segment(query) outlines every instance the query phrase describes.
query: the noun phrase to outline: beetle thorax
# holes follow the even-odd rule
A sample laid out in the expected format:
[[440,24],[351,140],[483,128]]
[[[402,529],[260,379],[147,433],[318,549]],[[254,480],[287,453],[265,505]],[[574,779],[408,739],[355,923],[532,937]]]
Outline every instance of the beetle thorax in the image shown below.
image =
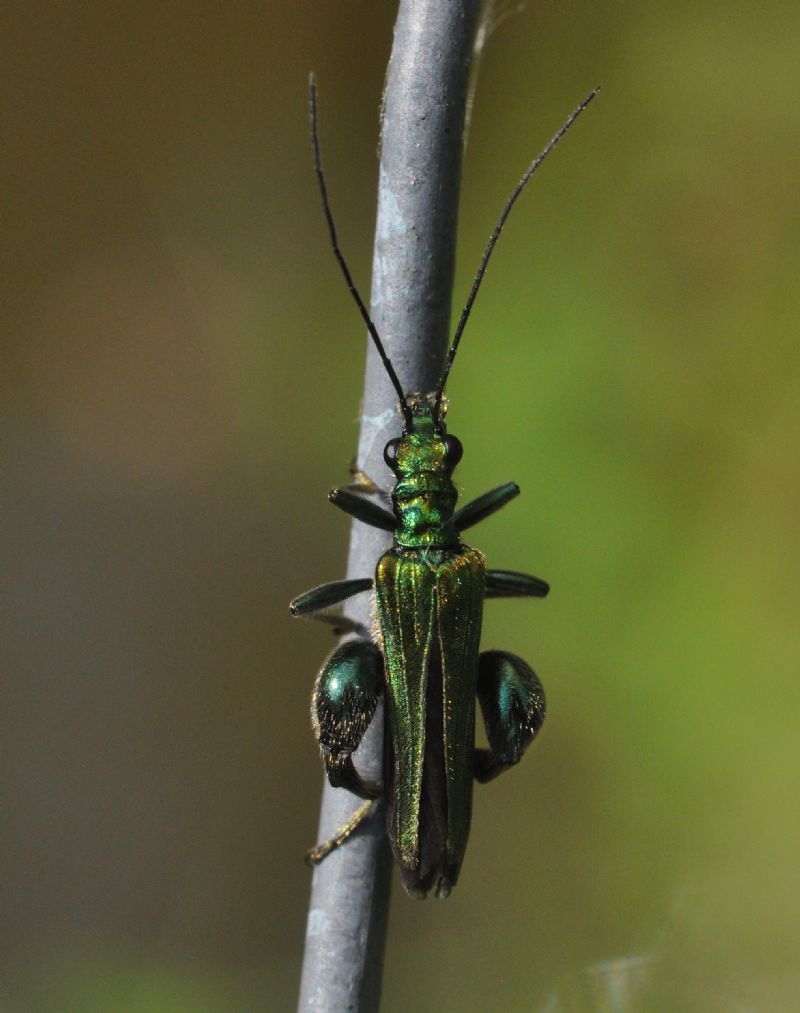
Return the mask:
[[453,437],[447,435],[441,422],[434,419],[430,410],[421,410],[415,404],[414,426],[394,443],[392,468],[397,479],[392,495],[393,508],[398,524],[395,536],[396,545],[412,548],[449,548],[458,546],[458,538],[452,524],[452,519],[458,495],[452,480],[452,472],[460,457],[460,443]]

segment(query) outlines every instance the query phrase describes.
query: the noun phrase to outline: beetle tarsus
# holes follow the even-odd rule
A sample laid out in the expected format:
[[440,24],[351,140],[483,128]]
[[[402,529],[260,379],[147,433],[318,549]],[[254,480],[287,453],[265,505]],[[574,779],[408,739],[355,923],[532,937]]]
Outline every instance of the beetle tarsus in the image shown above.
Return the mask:
[[305,857],[306,864],[312,867],[319,864],[333,851],[342,845],[366,819],[374,805],[374,801],[366,801],[357,809],[353,815],[337,832],[334,836],[307,851]]
[[350,464],[349,471],[354,481],[343,487],[350,491],[376,495],[388,502],[391,501],[390,493],[382,487],[363,471],[354,457]]

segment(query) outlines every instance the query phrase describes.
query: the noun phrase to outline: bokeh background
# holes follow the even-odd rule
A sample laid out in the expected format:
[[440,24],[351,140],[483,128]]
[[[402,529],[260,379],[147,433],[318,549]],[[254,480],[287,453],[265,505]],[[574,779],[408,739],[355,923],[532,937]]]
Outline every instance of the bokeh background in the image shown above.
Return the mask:
[[[395,10],[391,3],[109,2],[3,5],[2,482],[0,1006],[4,1011],[286,1011],[295,1005],[309,880],[301,855],[315,837],[321,773],[307,718],[310,687],[331,633],[288,617],[288,597],[343,570],[348,524],[326,504],[326,489],[344,478],[355,444],[365,338],[328,248],[307,152],[306,81],[310,67],[319,74],[327,170],[345,249],[367,289],[376,182],[377,114]],[[524,496],[473,536],[494,564],[534,571],[553,583],[548,601],[489,604],[484,644],[514,650],[535,664],[549,693],[546,731],[520,767],[478,793],[470,848],[459,887],[447,903],[414,903],[397,889],[390,918],[385,1011],[796,1010],[800,891],[798,629],[800,129],[797,5],[531,2],[497,29],[484,54],[465,166],[455,302],[461,304],[496,214],[523,167],[593,84],[605,91],[525,193],[498,248],[451,380],[451,426],[467,447],[459,477],[467,496],[513,477]]]

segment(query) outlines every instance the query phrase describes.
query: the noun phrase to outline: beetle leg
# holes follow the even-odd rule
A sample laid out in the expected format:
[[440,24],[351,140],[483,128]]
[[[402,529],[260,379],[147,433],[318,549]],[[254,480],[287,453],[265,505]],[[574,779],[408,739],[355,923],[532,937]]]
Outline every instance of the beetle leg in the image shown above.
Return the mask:
[[485,580],[485,598],[514,597],[545,597],[549,591],[549,585],[539,578],[514,571],[496,570],[487,570]]
[[352,757],[373,716],[384,682],[382,655],[375,644],[366,639],[348,641],[339,645],[325,662],[316,680],[312,701],[312,720],[315,734],[321,748],[328,779],[333,787],[343,787],[364,799],[375,799],[381,795],[381,785],[364,781],[354,767]]
[[475,750],[475,779],[484,784],[520,760],[525,749],[541,728],[545,717],[545,700],[543,688],[534,672],[521,658],[503,651],[487,651],[480,654],[477,693],[484,719],[490,749]]
[[390,494],[361,469],[354,457],[350,464],[349,471],[354,480],[345,487],[352,491],[378,495],[383,499],[390,502],[391,498]]
[[369,590],[374,586],[372,578],[359,579],[335,581],[318,586],[295,598],[290,604],[290,611],[296,616],[325,609],[358,593]]
[[382,506],[347,487],[333,488],[329,494],[329,500],[340,509],[366,524],[388,531],[395,531],[397,522],[393,514]]
[[457,510],[452,518],[456,530],[460,532],[480,522],[504,506],[519,494],[520,490],[518,485],[512,481],[491,490]]
[[369,638],[369,630],[363,624],[352,619],[341,612],[323,611],[309,613],[308,618],[331,625],[331,632],[337,636],[353,633],[362,638]]
[[329,854],[343,844],[366,818],[375,805],[375,800],[368,800],[361,805],[352,816],[337,832],[334,836],[313,848],[307,850],[305,858],[306,864],[313,867],[318,864]]

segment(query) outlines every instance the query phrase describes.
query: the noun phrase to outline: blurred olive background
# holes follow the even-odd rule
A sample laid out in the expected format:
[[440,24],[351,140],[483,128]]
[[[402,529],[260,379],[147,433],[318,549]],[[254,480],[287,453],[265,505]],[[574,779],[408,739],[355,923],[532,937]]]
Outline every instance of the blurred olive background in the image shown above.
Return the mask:
[[[313,676],[332,639],[326,628],[289,620],[288,597],[344,570],[347,521],[325,503],[328,487],[344,479],[355,444],[365,338],[328,247],[307,151],[306,82],[310,67],[319,74],[326,162],[343,243],[364,289],[368,284],[376,182],[377,117],[395,10],[392,3],[123,2],[5,4],[3,16],[2,664],[0,924],[2,1011],[290,1011],[299,977],[309,879],[301,854],[315,840],[321,773],[307,714]],[[483,58],[463,181],[456,303],[461,304],[496,214],[523,168],[593,84],[605,91],[528,189],[498,247],[450,383],[451,425],[467,449],[459,475],[466,496],[515,478],[524,496],[472,536],[493,564],[537,572],[554,585],[547,602],[489,603],[484,643],[526,656],[544,678],[550,710],[544,734],[519,768],[477,793],[471,844],[458,888],[448,903],[414,903],[397,889],[391,910],[384,1010],[795,1010],[799,987],[798,541],[800,125],[796,4],[529,3],[494,34]]]

